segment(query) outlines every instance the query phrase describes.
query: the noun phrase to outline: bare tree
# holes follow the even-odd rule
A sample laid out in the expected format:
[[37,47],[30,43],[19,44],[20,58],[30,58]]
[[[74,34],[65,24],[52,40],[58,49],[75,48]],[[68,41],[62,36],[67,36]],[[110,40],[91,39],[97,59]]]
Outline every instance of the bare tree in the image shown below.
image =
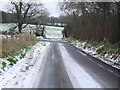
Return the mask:
[[18,29],[18,32],[21,33],[22,33],[22,29],[26,27],[30,22],[29,21],[33,19],[34,19],[39,16],[43,13],[45,8],[44,8],[43,4],[39,2],[40,3],[31,2],[27,2],[19,0],[20,1],[14,2],[16,1],[11,1],[12,10],[11,8],[12,13],[15,13],[17,20],[16,24]]

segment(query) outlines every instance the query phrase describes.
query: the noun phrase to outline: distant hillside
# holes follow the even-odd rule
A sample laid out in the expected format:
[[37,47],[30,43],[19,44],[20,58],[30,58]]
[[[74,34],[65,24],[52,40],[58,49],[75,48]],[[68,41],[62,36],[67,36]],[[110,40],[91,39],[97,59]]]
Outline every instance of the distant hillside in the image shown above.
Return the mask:
[[[43,16],[39,16],[41,17],[37,17],[30,20],[27,20],[26,23],[33,24],[39,23],[43,24],[48,23],[60,23],[60,19],[55,17]],[[0,23],[13,23],[17,22],[17,17],[16,19],[15,13],[9,13],[2,11],[0,11]]]
[[3,11],[0,11],[0,15],[3,17],[1,17],[2,21],[1,19],[0,23],[12,23],[16,22],[17,19],[16,18],[15,14],[11,13],[7,13]]

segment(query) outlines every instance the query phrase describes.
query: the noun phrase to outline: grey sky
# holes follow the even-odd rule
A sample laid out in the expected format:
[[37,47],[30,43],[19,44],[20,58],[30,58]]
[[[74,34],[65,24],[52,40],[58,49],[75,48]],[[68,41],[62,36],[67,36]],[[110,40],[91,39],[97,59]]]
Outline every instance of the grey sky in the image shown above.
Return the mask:
[[[45,6],[50,14],[50,16],[58,17],[60,14],[61,13],[58,6],[58,1],[60,0],[40,0]],[[9,0],[0,0],[0,10],[7,11],[7,7],[9,4]]]
[[45,6],[49,12],[51,16],[59,17],[58,16],[60,15],[60,11],[58,6],[58,2],[54,0],[55,1],[43,2]]

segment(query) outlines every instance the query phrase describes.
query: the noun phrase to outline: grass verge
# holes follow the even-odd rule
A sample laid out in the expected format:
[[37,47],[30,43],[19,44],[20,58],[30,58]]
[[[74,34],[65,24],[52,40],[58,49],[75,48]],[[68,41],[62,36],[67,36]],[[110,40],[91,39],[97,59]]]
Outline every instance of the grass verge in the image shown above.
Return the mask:
[[[63,39],[71,43],[78,41],[79,44],[80,42],[82,44],[84,49],[87,49],[85,48],[90,49],[88,48],[93,49],[99,54],[99,55],[104,56],[107,54],[112,57],[111,58],[111,59],[115,59],[114,60],[118,58],[120,54],[120,50],[119,45],[118,43],[114,44],[108,43],[109,42],[100,41],[102,42],[92,41],[88,41],[76,40],[72,38],[67,38]],[[76,44],[77,44],[77,43],[73,43]]]
[[34,45],[37,41],[35,36],[34,35],[24,34],[20,34],[15,38],[4,38],[0,39],[2,40],[2,49],[1,47],[2,54],[1,52],[2,56],[1,54],[2,57],[0,57],[1,58],[0,61],[0,72],[4,71],[6,68],[7,67],[12,66],[18,62],[16,61],[18,61],[23,58],[24,58],[28,50],[29,50],[33,47],[31,46]]
[[15,52],[19,51],[24,48],[26,48],[31,45],[35,44],[36,42],[37,41],[35,36],[31,34],[32,35],[28,34],[20,34],[15,37],[17,38],[2,38],[2,50],[0,50],[1,51],[3,52],[1,53],[2,55],[0,55],[1,56],[3,56],[0,58],[2,58],[13,55]]

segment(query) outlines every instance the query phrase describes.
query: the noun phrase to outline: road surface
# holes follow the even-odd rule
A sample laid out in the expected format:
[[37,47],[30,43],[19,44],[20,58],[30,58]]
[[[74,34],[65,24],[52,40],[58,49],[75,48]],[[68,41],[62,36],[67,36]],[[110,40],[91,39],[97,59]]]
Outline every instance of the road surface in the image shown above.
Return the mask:
[[59,40],[43,40],[50,43],[49,49],[48,49],[46,54],[44,56],[45,62],[43,66],[42,71],[40,71],[40,77],[38,74],[38,81],[37,79],[38,84],[38,88],[119,88],[120,86],[119,78],[119,74],[118,70],[90,56],[88,56],[75,48],[70,44],[67,42],[66,42]]

